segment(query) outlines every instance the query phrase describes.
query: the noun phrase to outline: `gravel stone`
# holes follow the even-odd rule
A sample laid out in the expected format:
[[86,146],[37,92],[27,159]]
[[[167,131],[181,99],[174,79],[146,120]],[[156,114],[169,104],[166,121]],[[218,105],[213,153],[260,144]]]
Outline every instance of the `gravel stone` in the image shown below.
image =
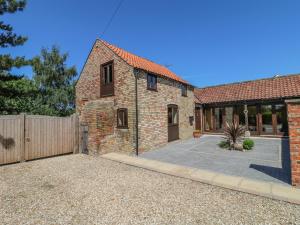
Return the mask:
[[272,224],[300,224],[300,206],[284,202],[221,188],[146,170],[103,159],[99,157],[78,154],[56,157],[0,167],[0,225],[29,224],[159,224],[259,224],[263,225]]

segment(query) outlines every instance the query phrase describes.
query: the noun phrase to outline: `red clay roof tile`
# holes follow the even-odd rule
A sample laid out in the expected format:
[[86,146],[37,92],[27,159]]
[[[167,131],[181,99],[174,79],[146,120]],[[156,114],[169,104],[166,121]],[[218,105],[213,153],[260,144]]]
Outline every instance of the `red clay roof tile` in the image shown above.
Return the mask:
[[109,48],[120,57],[130,65],[136,68],[144,70],[148,72],[163,76],[177,81],[186,84],[188,84],[188,82],[184,80],[171,71],[165,67],[161,65],[157,64],[146,59],[133,54],[126,51],[120,48],[110,44],[103,40],[100,40],[103,44]]
[[300,97],[300,74],[295,75],[279,76],[277,77],[257,80],[237,83],[215,86],[197,89],[196,88],[194,92],[196,97],[196,102],[204,104],[221,103],[243,101],[272,99],[281,98],[296,97]]

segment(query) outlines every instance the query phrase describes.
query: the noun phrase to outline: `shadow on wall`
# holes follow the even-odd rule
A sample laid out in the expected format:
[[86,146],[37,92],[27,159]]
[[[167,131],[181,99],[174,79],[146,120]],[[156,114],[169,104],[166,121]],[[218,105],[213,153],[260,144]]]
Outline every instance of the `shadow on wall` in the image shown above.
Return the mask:
[[0,136],[0,144],[7,150],[8,150],[13,147],[15,146],[15,142],[13,138],[4,138],[1,134]]
[[273,177],[286,183],[291,184],[291,166],[290,159],[289,144],[289,140],[287,139],[282,139],[281,142],[281,158],[282,168],[267,166],[264,165],[250,164],[250,168],[252,168],[268,175]]

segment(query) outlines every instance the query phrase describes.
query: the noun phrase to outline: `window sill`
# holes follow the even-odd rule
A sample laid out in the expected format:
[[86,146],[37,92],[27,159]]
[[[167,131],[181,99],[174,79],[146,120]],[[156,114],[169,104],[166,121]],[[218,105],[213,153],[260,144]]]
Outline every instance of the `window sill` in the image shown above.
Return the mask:
[[157,92],[159,91],[157,89],[147,88],[147,90]]
[[122,130],[128,130],[130,128],[126,127],[123,127],[117,126],[117,129]]
[[168,127],[177,126],[179,126],[178,123],[176,124],[168,124]]
[[112,97],[116,95],[113,94],[108,94],[110,95],[100,95],[100,98]]

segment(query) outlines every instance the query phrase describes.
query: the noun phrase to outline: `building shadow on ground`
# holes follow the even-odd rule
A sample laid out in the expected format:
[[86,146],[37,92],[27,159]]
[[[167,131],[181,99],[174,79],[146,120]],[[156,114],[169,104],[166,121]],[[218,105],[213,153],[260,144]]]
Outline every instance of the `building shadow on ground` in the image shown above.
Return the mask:
[[281,158],[282,168],[274,167],[263,165],[254,164],[250,164],[250,168],[251,168],[266,174],[279,180],[286,183],[291,184],[291,167],[289,147],[289,140],[287,139],[281,139]]

